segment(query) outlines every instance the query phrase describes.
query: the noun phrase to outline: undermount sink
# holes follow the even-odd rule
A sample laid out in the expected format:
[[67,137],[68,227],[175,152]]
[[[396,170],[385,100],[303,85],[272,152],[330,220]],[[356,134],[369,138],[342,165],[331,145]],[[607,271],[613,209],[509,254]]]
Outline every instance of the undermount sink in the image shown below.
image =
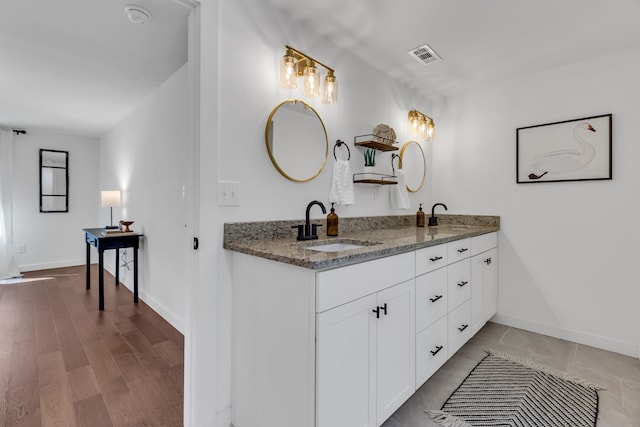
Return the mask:
[[364,245],[361,245],[349,243],[330,243],[332,244],[327,244],[315,246],[306,247],[306,249],[324,252],[337,252],[346,250],[357,249],[365,247]]

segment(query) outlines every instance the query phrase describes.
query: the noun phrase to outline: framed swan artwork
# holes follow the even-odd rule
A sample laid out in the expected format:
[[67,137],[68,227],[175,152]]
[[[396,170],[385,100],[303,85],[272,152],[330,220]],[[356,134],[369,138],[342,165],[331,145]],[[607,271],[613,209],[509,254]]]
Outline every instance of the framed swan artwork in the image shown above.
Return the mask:
[[612,114],[597,116],[518,128],[517,133],[517,162],[516,167],[517,183],[530,183],[591,180],[612,180]]

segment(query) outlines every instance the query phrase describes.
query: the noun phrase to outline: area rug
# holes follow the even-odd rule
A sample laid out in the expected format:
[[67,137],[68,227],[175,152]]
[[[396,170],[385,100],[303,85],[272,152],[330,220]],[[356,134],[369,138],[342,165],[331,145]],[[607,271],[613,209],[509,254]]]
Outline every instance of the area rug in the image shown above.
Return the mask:
[[526,360],[516,358],[508,354],[488,351],[488,355],[478,364],[438,411],[426,411],[434,420],[444,427],[487,427],[491,426],[532,427],[594,427],[597,421],[598,409],[598,391],[603,388],[589,382],[561,373],[555,373],[541,366]]

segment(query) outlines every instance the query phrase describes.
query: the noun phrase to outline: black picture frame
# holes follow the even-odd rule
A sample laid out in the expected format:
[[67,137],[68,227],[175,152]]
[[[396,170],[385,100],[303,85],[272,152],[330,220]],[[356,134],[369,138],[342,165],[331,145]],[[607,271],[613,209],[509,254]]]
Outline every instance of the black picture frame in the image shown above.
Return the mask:
[[524,127],[516,128],[516,183],[532,183],[574,181],[607,180],[612,180],[612,113],[601,115]]

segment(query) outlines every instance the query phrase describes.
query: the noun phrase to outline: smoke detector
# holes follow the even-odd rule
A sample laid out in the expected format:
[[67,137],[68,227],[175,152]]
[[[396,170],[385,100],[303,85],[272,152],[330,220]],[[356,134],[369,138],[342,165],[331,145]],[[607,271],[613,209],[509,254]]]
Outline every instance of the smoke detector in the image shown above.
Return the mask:
[[413,49],[408,52],[410,56],[411,56],[419,62],[424,65],[425,65],[443,60],[431,47],[426,44]]
[[125,5],[125,12],[127,15],[129,20],[134,24],[145,24],[150,22],[152,15],[150,11],[140,6],[136,5]]

